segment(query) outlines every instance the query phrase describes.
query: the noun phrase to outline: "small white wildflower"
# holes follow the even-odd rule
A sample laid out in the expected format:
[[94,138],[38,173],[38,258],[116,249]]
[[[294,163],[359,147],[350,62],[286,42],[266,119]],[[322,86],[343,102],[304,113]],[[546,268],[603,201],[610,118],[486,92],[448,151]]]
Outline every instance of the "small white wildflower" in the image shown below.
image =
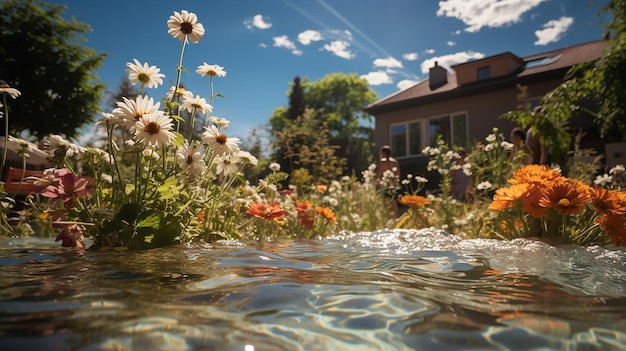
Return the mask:
[[465,225],[467,224],[467,220],[465,219],[455,219],[454,222],[455,225],[460,226]]
[[626,170],[624,166],[625,165],[617,165],[615,166],[609,170],[609,174],[614,175],[616,175],[625,172]]
[[494,186],[488,181],[484,181],[480,183],[476,186],[477,190],[487,190],[492,188]]
[[490,134],[484,139],[488,142],[492,142],[496,140],[496,134]]
[[470,163],[464,163],[462,167],[463,173],[468,176],[472,176],[473,175],[472,168],[472,164]]
[[281,167],[279,163],[273,162],[274,163],[270,163],[269,168],[271,171],[276,172],[280,171]]
[[487,144],[484,149],[484,151],[488,152],[494,150],[494,145],[492,144]]
[[600,175],[598,175],[594,181],[594,184],[603,186],[607,184],[612,182],[612,177],[605,173],[606,174]]
[[100,176],[100,180],[107,183],[111,184],[113,182],[113,178],[112,175],[104,173],[103,172]]
[[506,141],[502,141],[500,144],[500,146],[506,150],[512,150],[513,146],[514,146],[513,143],[508,142]]
[[419,176],[415,176],[415,178],[413,178],[417,181],[415,182],[422,183],[427,183],[428,181],[428,179],[424,177]]

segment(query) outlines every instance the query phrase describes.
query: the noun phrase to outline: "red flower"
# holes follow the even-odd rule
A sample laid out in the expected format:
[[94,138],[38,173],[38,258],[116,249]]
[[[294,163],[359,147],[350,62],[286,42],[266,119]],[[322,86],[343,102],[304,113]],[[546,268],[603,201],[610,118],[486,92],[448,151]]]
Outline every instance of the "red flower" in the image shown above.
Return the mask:
[[295,210],[297,213],[298,222],[303,226],[308,229],[312,229],[314,225],[314,213],[312,210],[312,204],[308,201],[303,201],[295,200],[295,206],[296,204]]
[[84,249],[85,247],[84,242],[83,244],[82,239],[84,228],[76,224],[72,225],[63,225],[63,228],[60,233],[56,238],[55,241],[62,241],[62,247],[74,247],[80,249]]
[[246,213],[261,219],[274,220],[280,219],[285,217],[285,211],[281,208],[279,204],[275,203],[267,204],[262,202],[258,202],[252,204],[248,206]]

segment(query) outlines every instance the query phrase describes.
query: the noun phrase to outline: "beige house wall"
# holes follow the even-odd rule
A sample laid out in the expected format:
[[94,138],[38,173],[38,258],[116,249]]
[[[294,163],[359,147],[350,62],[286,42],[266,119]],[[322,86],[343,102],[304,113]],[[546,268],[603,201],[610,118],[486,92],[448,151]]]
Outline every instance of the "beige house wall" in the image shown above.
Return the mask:
[[[375,140],[377,147],[391,143],[390,136],[391,127],[396,124],[446,115],[462,113],[467,113],[468,139],[469,143],[482,140],[496,127],[509,139],[509,132],[515,125],[510,121],[498,118],[503,114],[509,111],[516,110],[518,104],[517,97],[519,90],[515,85],[507,88],[431,103],[421,105],[391,112],[378,114],[375,119]],[[560,84],[560,79],[527,85],[528,98],[532,101],[537,101],[547,93]],[[424,147],[429,145],[421,145],[420,149]],[[407,158],[414,158],[414,156],[408,156]],[[426,128],[424,123],[421,128]],[[471,147],[474,145],[463,145]],[[427,142],[426,138],[423,142]]]

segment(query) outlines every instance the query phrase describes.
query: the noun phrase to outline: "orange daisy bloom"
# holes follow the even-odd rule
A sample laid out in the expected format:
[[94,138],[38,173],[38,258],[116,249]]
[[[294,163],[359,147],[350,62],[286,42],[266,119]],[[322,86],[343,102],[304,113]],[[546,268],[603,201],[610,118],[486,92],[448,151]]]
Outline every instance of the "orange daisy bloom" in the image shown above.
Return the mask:
[[591,199],[590,195],[587,189],[578,187],[569,182],[563,181],[558,181],[552,183],[541,189],[542,196],[539,200],[539,206],[546,208],[552,208],[569,214],[573,214],[578,212],[582,209],[586,202]]
[[492,210],[500,211],[514,206],[514,202],[518,200],[523,199],[527,192],[528,192],[529,186],[528,184],[517,184],[497,189],[492,202],[488,208]]
[[325,185],[318,185],[317,188],[318,191],[322,193],[326,192],[327,190],[327,186]]
[[598,213],[602,214],[623,215],[626,211],[626,206],[620,200],[619,191],[613,190],[608,190],[600,186],[596,186],[593,191],[591,200],[594,206]]
[[417,195],[405,195],[399,198],[399,202],[404,205],[412,207],[417,207],[423,205],[429,204],[430,202],[427,198]]
[[547,209],[540,205],[540,199],[543,197],[540,186],[536,184],[528,185],[528,190],[522,202],[522,209],[533,217],[540,218],[544,216]]
[[317,213],[319,214],[327,220],[332,223],[336,223],[336,218],[331,208],[318,206],[317,205],[316,209]]
[[543,183],[556,181],[564,178],[558,171],[551,169],[545,165],[530,164],[525,166],[518,169],[514,172],[512,178],[508,181],[512,184],[531,183]]
[[279,204],[275,203],[268,204],[261,202],[257,202],[248,206],[246,213],[261,219],[274,220],[280,219],[285,217],[285,211],[281,208]]
[[604,230],[611,239],[614,244],[620,246],[626,246],[626,218],[621,215],[616,215],[606,214],[595,222],[599,223]]

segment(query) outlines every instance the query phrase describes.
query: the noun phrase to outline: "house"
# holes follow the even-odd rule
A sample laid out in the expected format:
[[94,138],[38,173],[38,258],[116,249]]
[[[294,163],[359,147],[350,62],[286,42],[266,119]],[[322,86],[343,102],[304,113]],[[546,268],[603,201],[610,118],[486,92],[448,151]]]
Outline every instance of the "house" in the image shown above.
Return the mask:
[[[543,96],[562,83],[566,73],[575,64],[598,60],[607,42],[599,40],[523,57],[508,52],[452,66],[453,73],[436,64],[430,69],[429,78],[401,91],[386,97],[368,106],[365,110],[375,117],[375,142],[378,147],[386,144],[391,145],[393,156],[399,160],[403,173],[425,174],[428,157],[420,152],[425,146],[434,146],[439,135],[452,146],[472,147],[476,141],[482,141],[496,126],[508,139],[510,130],[515,126],[511,121],[499,118],[504,113],[518,109],[519,84],[526,88],[531,108],[538,105]],[[595,127],[588,119],[570,119],[570,128],[593,132]]]

